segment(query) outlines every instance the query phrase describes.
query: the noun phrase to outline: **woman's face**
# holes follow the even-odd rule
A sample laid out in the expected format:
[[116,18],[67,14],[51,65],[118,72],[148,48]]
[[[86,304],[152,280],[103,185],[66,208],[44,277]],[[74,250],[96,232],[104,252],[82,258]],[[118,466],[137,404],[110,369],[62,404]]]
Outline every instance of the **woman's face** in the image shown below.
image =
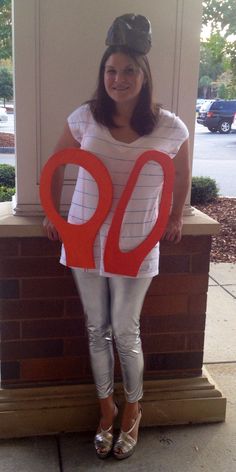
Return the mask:
[[105,64],[104,79],[104,83],[107,94],[118,104],[126,103],[130,103],[131,106],[135,105],[143,85],[144,81],[144,74],[142,70],[129,55],[121,53],[113,53],[107,60]]

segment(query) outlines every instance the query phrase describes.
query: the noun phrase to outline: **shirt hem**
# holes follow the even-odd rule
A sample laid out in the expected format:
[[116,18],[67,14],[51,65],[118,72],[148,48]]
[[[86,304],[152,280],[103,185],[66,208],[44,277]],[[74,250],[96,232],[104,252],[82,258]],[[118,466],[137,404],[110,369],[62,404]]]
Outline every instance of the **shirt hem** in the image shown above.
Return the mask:
[[64,260],[60,259],[60,263],[66,267],[70,268],[72,270],[78,270],[84,272],[93,273],[101,276],[108,277],[117,277],[136,278],[151,278],[159,274],[159,271],[157,270],[151,272],[147,272],[143,274],[138,273],[136,276],[132,276],[123,274],[118,274],[106,272],[98,269],[89,269],[78,267],[68,266]]

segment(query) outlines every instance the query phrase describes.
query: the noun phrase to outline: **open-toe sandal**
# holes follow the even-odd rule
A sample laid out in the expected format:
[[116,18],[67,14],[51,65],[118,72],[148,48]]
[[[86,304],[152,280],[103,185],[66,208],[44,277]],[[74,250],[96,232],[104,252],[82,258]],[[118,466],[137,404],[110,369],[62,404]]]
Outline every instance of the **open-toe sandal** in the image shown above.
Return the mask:
[[[95,436],[94,441],[94,445],[96,453],[99,458],[104,459],[109,455],[112,449],[113,445],[113,424],[107,429],[103,429],[100,423],[100,430]],[[115,404],[114,411],[114,418],[117,416],[118,412],[117,406]]]
[[[126,432],[125,432],[121,430],[118,438],[115,444],[113,449],[113,453],[116,459],[120,459],[118,460],[124,459],[132,455],[136,447],[137,442],[138,438],[138,429],[142,414],[142,409],[140,408],[138,415],[132,427]],[[135,440],[130,434],[136,427],[137,429],[137,436]]]

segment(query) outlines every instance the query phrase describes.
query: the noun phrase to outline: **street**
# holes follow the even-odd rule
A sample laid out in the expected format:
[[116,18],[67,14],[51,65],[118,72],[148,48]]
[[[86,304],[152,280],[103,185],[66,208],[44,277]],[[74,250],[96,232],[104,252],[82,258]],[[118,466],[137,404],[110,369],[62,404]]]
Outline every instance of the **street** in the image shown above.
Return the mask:
[[[231,131],[231,133],[225,135],[217,133],[210,133],[207,128],[197,123],[196,122],[195,133],[193,167],[193,176],[204,176],[214,178],[219,187],[220,195],[225,196],[236,197],[236,131]],[[0,123],[0,132],[14,132],[14,116],[10,114],[8,116],[8,123]],[[0,154],[0,163],[7,163],[14,165],[15,159],[14,154]]]
[[212,133],[208,131],[208,129],[201,125],[196,123],[195,132],[193,168],[192,175],[210,177],[216,180],[221,195],[223,196],[236,197],[236,131],[231,131],[231,133],[225,135],[217,133]]

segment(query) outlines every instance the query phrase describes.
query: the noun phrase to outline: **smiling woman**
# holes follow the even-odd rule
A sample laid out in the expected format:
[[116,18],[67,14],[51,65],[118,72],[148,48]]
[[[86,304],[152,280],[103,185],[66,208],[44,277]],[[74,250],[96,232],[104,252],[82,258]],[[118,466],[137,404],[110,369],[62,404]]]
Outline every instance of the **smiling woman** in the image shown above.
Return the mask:
[[[153,102],[153,88],[151,72],[147,56],[139,53],[125,46],[118,46],[112,45],[107,48],[102,58],[99,71],[98,84],[97,88],[91,101],[88,102],[93,115],[97,122],[108,127],[117,139],[128,143],[134,141],[138,136],[142,136],[148,134],[153,131],[158,121],[159,109],[158,105]],[[129,129],[130,136],[125,137],[122,131],[125,127]]]
[[[128,102],[129,110],[131,114],[138,100],[139,94],[142,88],[144,81],[144,74],[141,68],[137,67],[133,60],[124,54],[118,52],[111,55],[106,62],[105,67],[104,81],[106,92],[116,103],[117,109],[120,103],[124,104]],[[129,121],[129,117],[127,117],[127,121]]]
[[[75,110],[68,118],[64,132],[56,147],[56,152],[72,146],[96,155],[109,172],[113,189],[110,209],[97,234],[94,245],[94,266],[84,265],[76,267],[67,262],[64,245],[61,254],[61,264],[70,266],[83,304],[87,325],[91,363],[101,410],[101,417],[94,440],[96,453],[101,458],[106,458],[112,449],[116,459],[124,459],[133,453],[138,440],[138,429],[142,414],[140,403],[143,393],[143,354],[140,336],[140,315],[144,299],[153,277],[159,273],[159,242],[154,241],[134,276],[124,264],[121,271],[116,270],[116,265],[106,267],[106,248],[117,206],[125,192],[128,180],[144,151],[160,151],[162,162],[154,160],[139,168],[138,180],[127,205],[121,227],[119,242],[120,253],[130,253],[142,243],[153,231],[157,220],[161,217],[165,192],[164,161],[171,162],[175,169],[172,212],[167,214],[168,223],[162,227],[163,239],[176,243],[180,242],[183,222],[183,210],[190,183],[190,174],[188,140],[188,131],[184,123],[175,114],[160,108],[153,100],[152,79],[147,54],[151,44],[151,30],[149,21],[140,15],[128,14],[116,19],[109,30],[106,43],[108,47],[101,60],[97,86],[93,98]],[[80,167],[67,221],[75,226],[90,220],[99,202],[96,183],[88,171]],[[119,437],[113,448],[113,422],[118,410],[113,397],[114,381],[114,365],[113,336],[122,368],[125,402]],[[63,169],[57,174],[53,184],[54,208],[59,209],[64,174]],[[51,240],[59,237],[51,221],[46,216],[44,224],[46,233]],[[115,244],[111,251],[115,252]]]

